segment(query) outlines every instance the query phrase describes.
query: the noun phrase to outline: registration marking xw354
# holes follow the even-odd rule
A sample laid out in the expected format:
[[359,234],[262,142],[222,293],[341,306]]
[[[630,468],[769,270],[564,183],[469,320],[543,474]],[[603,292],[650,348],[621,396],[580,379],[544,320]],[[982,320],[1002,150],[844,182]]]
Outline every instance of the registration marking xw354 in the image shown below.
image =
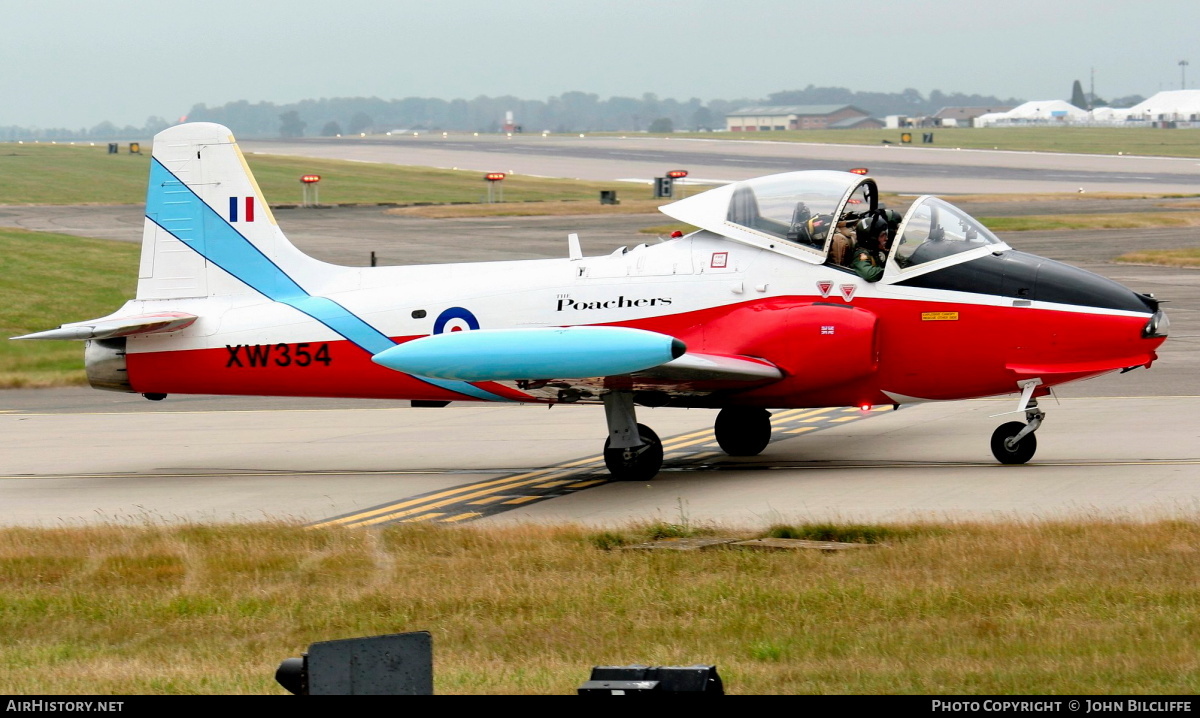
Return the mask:
[[262,368],[273,366],[285,367],[289,366],[308,367],[318,364],[329,366],[332,362],[328,343],[300,343],[293,345],[285,343],[272,345],[225,345],[228,355],[225,368]]

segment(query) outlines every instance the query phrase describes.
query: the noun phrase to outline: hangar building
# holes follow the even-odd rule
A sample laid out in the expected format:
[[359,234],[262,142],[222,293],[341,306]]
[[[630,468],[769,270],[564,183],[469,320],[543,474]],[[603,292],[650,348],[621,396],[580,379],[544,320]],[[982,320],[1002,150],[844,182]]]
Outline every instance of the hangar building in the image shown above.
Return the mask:
[[832,129],[877,128],[883,127],[883,122],[872,117],[866,112],[851,105],[799,105],[795,106],[759,106],[742,108],[726,115],[727,131],[767,131],[809,129]]

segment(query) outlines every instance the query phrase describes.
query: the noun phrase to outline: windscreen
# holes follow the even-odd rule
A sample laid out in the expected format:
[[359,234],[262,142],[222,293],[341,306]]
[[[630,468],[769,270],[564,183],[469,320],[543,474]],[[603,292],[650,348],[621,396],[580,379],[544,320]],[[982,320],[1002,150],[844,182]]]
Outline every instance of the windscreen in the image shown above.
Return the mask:
[[893,250],[893,256],[897,264],[904,270],[956,254],[1002,242],[979,222],[961,210],[948,203],[933,197],[926,197],[913,206],[905,217],[900,237]]

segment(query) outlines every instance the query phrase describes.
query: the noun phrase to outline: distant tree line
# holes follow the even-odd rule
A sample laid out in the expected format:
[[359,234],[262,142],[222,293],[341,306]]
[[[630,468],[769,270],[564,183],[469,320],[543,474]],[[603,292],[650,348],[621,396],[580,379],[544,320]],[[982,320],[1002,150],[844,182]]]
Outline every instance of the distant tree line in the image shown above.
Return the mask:
[[[846,88],[809,86],[803,89],[778,92],[759,99],[711,100],[706,103],[697,98],[681,101],[646,93],[639,98],[615,96],[603,100],[595,93],[569,92],[543,100],[525,100],[511,96],[448,100],[411,97],[387,101],[379,98],[328,98],[285,104],[239,100],[215,107],[197,103],[187,114],[187,121],[212,121],[228,126],[240,137],[293,137],[407,131],[458,131],[501,132],[507,112],[511,111],[518,129],[525,132],[655,131],[660,132],[724,129],[726,114],[742,107],[757,105],[853,105],[878,118],[888,115],[923,116],[933,114],[945,106],[1016,106],[1025,100],[934,90],[927,96],[912,88],[896,93],[850,91]],[[107,121],[88,129],[43,129],[0,125],[0,140],[32,139],[53,140],[102,140],[147,138],[171,124],[159,117],[149,117],[144,127],[118,127]]]
[[994,106],[1019,104],[1023,100],[933,91],[927,98],[912,88],[899,93],[856,92],[843,88],[809,86],[805,89],[774,93],[766,98],[704,101],[697,98],[681,101],[646,93],[639,98],[618,96],[602,99],[595,93],[570,92],[544,100],[525,100],[510,96],[448,100],[413,97],[390,101],[377,98],[331,98],[286,104],[234,102],[217,107],[197,105],[188,113],[188,119],[218,122],[229,126],[240,136],[324,136],[395,131],[502,131],[506,113],[512,111],[515,124],[523,132],[659,131],[724,129],[726,114],[746,105],[787,105],[852,104],[877,117],[892,114],[917,115],[931,114],[948,105]]
[[57,141],[87,141],[138,140],[148,138],[174,124],[160,117],[150,116],[141,128],[131,125],[120,127],[109,121],[104,121],[91,128],[72,129],[68,128],[44,128],[0,125],[0,141],[34,140]]
[[615,97],[603,100],[596,93],[570,92],[544,100],[524,100],[510,96],[447,100],[432,98],[407,98],[389,101],[378,98],[334,98],[303,101],[291,104],[232,102],[215,108],[197,104],[188,112],[188,119],[217,122],[229,126],[239,136],[331,136],[339,134],[379,133],[397,130],[420,131],[446,130],[457,131],[499,132],[504,128],[506,113],[511,112],[520,132],[646,131],[657,120],[667,119],[676,129],[711,129],[724,127],[724,113],[753,101],[714,101],[661,99],[650,92],[639,98]]

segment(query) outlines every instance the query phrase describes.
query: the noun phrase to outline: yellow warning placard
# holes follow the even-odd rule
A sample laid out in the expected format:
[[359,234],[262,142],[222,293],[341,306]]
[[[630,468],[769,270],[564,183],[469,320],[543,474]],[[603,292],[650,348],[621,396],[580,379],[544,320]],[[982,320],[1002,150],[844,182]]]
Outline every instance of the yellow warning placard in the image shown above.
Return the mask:
[[943,311],[939,312],[923,312],[921,316],[922,321],[957,321],[959,318],[959,313],[952,311]]

